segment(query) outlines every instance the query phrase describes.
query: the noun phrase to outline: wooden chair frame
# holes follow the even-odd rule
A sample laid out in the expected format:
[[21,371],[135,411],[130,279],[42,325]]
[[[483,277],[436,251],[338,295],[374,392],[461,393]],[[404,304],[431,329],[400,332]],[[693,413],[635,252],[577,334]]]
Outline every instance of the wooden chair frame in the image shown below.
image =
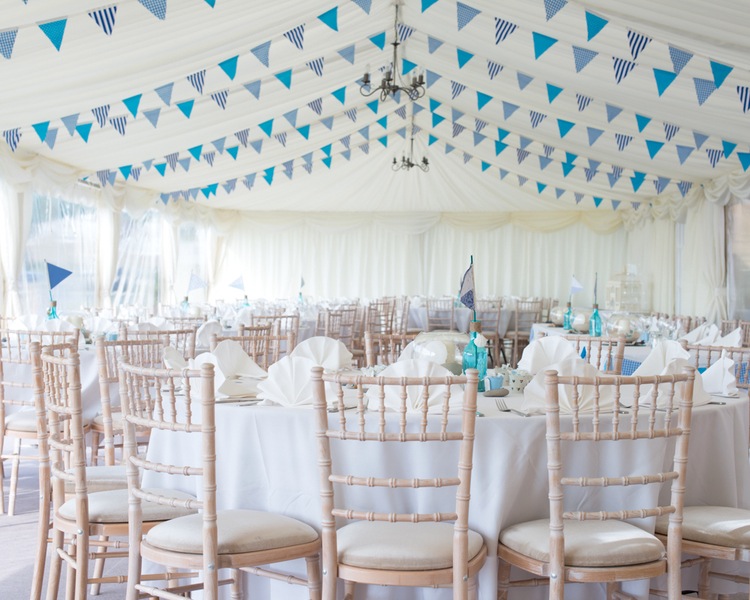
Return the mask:
[[513,326],[508,335],[512,345],[511,358],[511,363],[514,368],[517,364],[523,347],[528,344],[529,340],[531,327],[535,322],[539,322],[541,318],[542,304],[542,300],[516,300],[512,322]]
[[585,360],[590,363],[605,374],[620,375],[622,372],[622,365],[624,358],[625,347],[626,343],[624,337],[611,338],[609,337],[597,337],[586,335],[565,335],[564,338],[570,341],[574,344],[575,352],[580,357],[585,349]]
[[181,329],[149,330],[138,331],[121,328],[119,338],[126,340],[159,340],[165,347],[172,346],[181,352],[186,359],[195,358],[196,350],[197,327]]
[[426,331],[456,331],[455,320],[455,298],[451,297],[443,297],[441,298],[428,298],[426,301]]

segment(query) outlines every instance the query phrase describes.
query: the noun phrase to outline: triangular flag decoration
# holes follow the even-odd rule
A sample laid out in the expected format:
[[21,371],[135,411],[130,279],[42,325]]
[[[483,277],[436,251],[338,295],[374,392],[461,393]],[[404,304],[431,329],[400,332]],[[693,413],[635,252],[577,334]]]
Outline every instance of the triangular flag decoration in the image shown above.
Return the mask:
[[271,42],[269,41],[251,49],[251,52],[264,66],[269,67],[269,58],[270,48]]
[[584,111],[591,103],[593,99],[590,97],[582,95],[577,93],[576,98],[577,103],[579,112]]
[[291,86],[292,73],[292,69],[290,69],[273,75],[289,90]]
[[697,149],[701,149],[702,145],[707,141],[708,137],[707,135],[697,132],[693,132],[693,134],[696,146]]
[[50,128],[47,133],[46,137],[44,141],[50,149],[54,149],[54,147],[58,130],[57,128]]
[[137,1],[150,11],[153,15],[162,20],[166,19],[166,0],[139,0]]
[[194,100],[190,99],[192,100],[176,103],[177,108],[182,112],[185,117],[189,119],[191,115],[193,108],[194,104]]
[[458,30],[462,29],[472,21],[482,11],[457,1],[457,26]]
[[72,274],[72,271],[66,269],[58,266],[51,263],[47,262],[48,277],[49,283],[49,289],[52,290],[59,284]]
[[171,99],[174,83],[169,83],[159,87],[154,90],[163,102],[168,106],[171,104]]
[[646,127],[652,120],[650,117],[644,116],[636,113],[635,117],[638,129],[639,132],[643,132]]
[[464,304],[469,309],[474,310],[475,306],[474,299],[475,301],[475,289],[473,269],[473,262],[464,274],[461,281],[460,286],[459,298],[462,304]]
[[682,70],[692,58],[693,54],[684,50],[669,46],[669,52],[675,73],[679,74]]
[[575,123],[561,119],[557,119],[558,127],[561,138],[565,137],[569,132],[575,125]]
[[106,35],[111,35],[114,27],[117,9],[117,6],[111,6],[111,7],[99,9],[88,13],[88,14]]
[[421,12],[423,13],[429,8],[437,2],[439,0],[421,0]]
[[743,113],[746,113],[750,108],[750,87],[746,86],[737,86],[736,89],[743,109]]
[[353,0],[353,2],[359,6],[365,13],[369,15],[370,13],[372,0]]
[[498,44],[505,40],[508,36],[516,30],[517,25],[506,20],[498,18],[495,18],[495,43]]
[[125,180],[128,180],[132,171],[132,165],[127,165],[119,168],[119,170]]
[[104,127],[107,121],[110,109],[109,105],[104,105],[91,110],[98,123],[100,127]]
[[457,48],[457,60],[459,69],[463,68],[474,56],[474,54],[460,48]]
[[376,35],[369,38],[372,43],[381,50],[385,48],[386,36],[385,31],[381,33]]
[[134,118],[136,118],[142,95],[138,94],[127,98],[123,99],[123,103]]
[[544,35],[536,32],[532,32],[534,49],[534,53],[535,59],[538,59],[558,41],[556,38]]
[[713,76],[715,86],[718,88],[722,85],[729,74],[733,71],[733,67],[714,61],[710,61],[710,65]]
[[714,82],[710,80],[699,78],[693,78],[698,104],[703,106],[703,104],[717,88]]
[[351,64],[354,64],[355,58],[355,45],[352,45],[345,48],[341,49],[337,51],[339,55]]
[[517,72],[517,79],[520,90],[524,90],[533,80],[533,77],[521,72]]
[[653,159],[658,153],[664,145],[664,143],[659,141],[651,140],[645,140],[645,141],[650,158]]
[[87,144],[92,127],[92,123],[81,124],[76,126],[76,131]]
[[324,57],[321,57],[308,62],[306,64],[317,76],[322,77],[323,73],[324,61]]
[[209,94],[211,98],[221,109],[226,109],[229,92],[228,90],[225,90]]
[[546,15],[546,20],[548,21],[554,17],[560,10],[566,6],[568,0],[544,0],[545,11]]
[[125,130],[127,122],[127,116],[120,116],[116,117],[110,119],[109,121],[113,128],[121,135],[125,136]]
[[605,105],[607,116],[608,122],[611,122],[622,112],[623,108],[608,104],[607,104]]
[[587,131],[589,144],[591,146],[604,134],[604,130],[596,128],[591,127],[587,127]]
[[346,88],[345,86],[343,87],[333,91],[332,94],[341,104],[345,104],[345,100]]
[[428,36],[428,53],[432,54],[443,45],[443,41],[432,37],[433,36]]
[[244,291],[244,281],[242,276],[240,276],[240,277],[228,285],[231,287],[237,289],[241,291]]
[[683,164],[695,149],[695,148],[691,146],[677,145],[676,148],[680,164]]
[[300,50],[303,50],[304,44],[304,34],[305,24],[302,24],[288,31],[283,34],[294,46]]
[[715,168],[722,155],[722,150],[718,149],[707,149],[706,151],[710,162],[712,167]]
[[32,125],[33,128],[39,137],[41,142],[44,142],[46,138],[50,123],[50,121],[43,122]]
[[587,29],[587,41],[591,41],[609,22],[605,19],[585,10],[585,17]]
[[256,80],[256,81],[244,84],[243,83],[243,87],[249,92],[257,99],[259,99],[261,88],[261,80]]
[[78,123],[79,114],[75,114],[60,118],[63,124],[70,135],[73,136],[75,132],[75,128]]
[[338,32],[338,25],[337,21],[338,13],[338,7],[335,7],[318,16],[318,19],[329,27],[333,30]]
[[750,153],[738,152],[738,154],[737,155],[744,171],[747,171],[750,166]]
[[160,108],[151,110],[143,111],[143,116],[150,122],[153,127],[157,127],[158,121],[160,114]]
[[477,91],[477,109],[480,110],[488,103],[492,100],[492,96],[490,96],[481,92]]
[[613,62],[614,73],[616,82],[618,84],[634,69],[637,63],[620,58],[614,57]]
[[53,45],[59,51],[63,40],[67,19],[62,19],[60,20],[39,24],[39,27]]
[[654,68],[653,72],[657,88],[658,95],[661,96],[664,92],[672,83],[677,77],[677,73],[675,73],[668,71]]
[[17,35],[18,29],[13,29],[0,32],[0,53],[4,58],[9,59],[11,58],[13,49]]
[[236,75],[238,60],[238,55],[233,57],[225,60],[218,63],[218,65],[222,70],[229,78],[230,80],[234,80]]
[[503,68],[503,66],[488,59],[487,63],[488,69],[488,73],[491,80],[501,72]]
[[599,54],[595,51],[575,46],[572,46],[576,72],[580,72]]
[[738,144],[725,141],[722,141],[723,154],[724,158],[729,158],[736,148]]
[[633,60],[636,60],[641,53],[651,41],[651,38],[639,33],[629,30],[627,34],[628,43]]
[[551,104],[563,90],[563,88],[547,83],[546,85],[549,103]]
[[692,187],[692,182],[682,181],[678,183],[678,188],[683,198],[685,197]]
[[203,279],[193,272],[190,277],[189,284],[188,282],[187,294],[194,290],[206,288],[207,284]]
[[674,136],[679,132],[680,127],[674,124],[664,123],[665,136],[667,141],[671,141]]

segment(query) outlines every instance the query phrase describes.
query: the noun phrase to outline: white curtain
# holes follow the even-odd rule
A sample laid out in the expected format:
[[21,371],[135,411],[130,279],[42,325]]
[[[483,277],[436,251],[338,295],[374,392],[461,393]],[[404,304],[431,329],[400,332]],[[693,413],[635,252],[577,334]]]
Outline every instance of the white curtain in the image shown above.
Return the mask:
[[121,228],[120,223],[121,212],[105,204],[99,204],[97,211],[97,264],[95,288],[96,292],[96,307],[111,308],[112,303],[111,292],[116,273]]
[[30,226],[32,214],[31,205],[31,195],[22,191],[18,191],[12,186],[4,183],[0,180],[0,260],[2,264],[4,296],[2,306],[3,314],[9,316],[21,315],[23,311],[18,285],[24,259],[24,249]]
[[642,222],[639,226],[627,232],[626,253],[627,263],[635,266],[643,287],[643,309],[673,314],[675,310],[675,223],[669,219],[656,219]]

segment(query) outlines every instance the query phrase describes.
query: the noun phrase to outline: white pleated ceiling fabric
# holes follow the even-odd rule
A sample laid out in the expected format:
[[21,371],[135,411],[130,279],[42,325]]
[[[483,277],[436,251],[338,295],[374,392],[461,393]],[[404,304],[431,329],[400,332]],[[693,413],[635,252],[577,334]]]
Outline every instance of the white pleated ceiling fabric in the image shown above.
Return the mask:
[[[398,31],[394,31],[394,3],[376,0],[248,2],[244,0],[126,0],[118,1],[4,0],[0,16],[0,146],[0,161],[15,165],[39,164],[37,158],[67,166],[71,176],[102,186],[153,194],[153,203],[180,207],[196,203],[225,210],[466,212],[615,211],[627,216],[665,203],[674,207],[714,180],[743,179],[750,162],[750,22],[741,3],[688,1],[542,0],[402,0]],[[403,95],[383,101],[360,94],[360,78],[369,69],[376,84],[391,61],[393,40],[400,40],[397,68],[407,81],[421,72],[426,78],[426,96],[412,102]],[[415,161],[427,156],[431,171],[392,172],[391,161],[407,153],[413,135]]]

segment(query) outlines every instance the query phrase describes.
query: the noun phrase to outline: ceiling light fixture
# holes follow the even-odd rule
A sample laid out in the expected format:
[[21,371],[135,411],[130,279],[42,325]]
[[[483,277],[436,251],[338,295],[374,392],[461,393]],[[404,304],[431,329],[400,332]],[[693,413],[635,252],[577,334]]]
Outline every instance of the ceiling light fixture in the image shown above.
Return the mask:
[[399,5],[395,3],[394,40],[391,44],[393,48],[393,56],[391,65],[387,69],[378,87],[372,87],[369,66],[361,81],[360,93],[367,97],[379,92],[381,102],[399,92],[403,92],[413,101],[421,98],[426,94],[424,75],[421,71],[418,75],[413,75],[409,84],[404,86],[404,78],[399,74],[397,66],[397,51],[400,44],[399,39],[398,27]]
[[408,171],[415,167],[416,167],[425,172],[429,172],[429,162],[427,158],[423,157],[420,162],[414,162],[414,137],[415,133],[414,128],[414,118],[412,114],[411,125],[411,134],[409,152],[408,156],[402,155],[400,162],[395,156],[392,163],[392,170],[395,171],[404,170]]

